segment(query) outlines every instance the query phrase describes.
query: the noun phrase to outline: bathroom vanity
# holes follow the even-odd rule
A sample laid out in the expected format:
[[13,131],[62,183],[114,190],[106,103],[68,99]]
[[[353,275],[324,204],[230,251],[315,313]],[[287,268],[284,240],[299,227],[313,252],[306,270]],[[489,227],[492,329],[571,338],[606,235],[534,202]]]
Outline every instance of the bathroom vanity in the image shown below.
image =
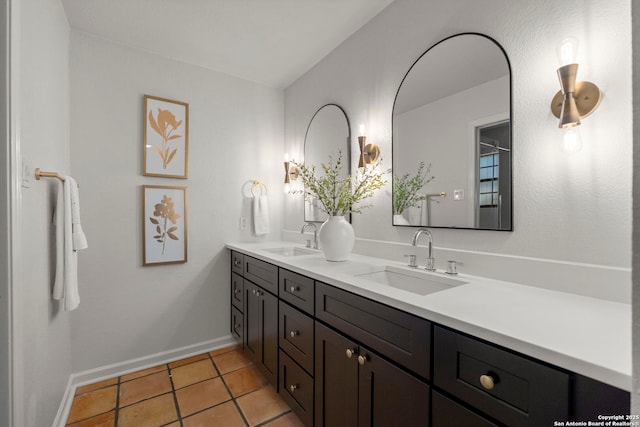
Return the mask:
[[630,327],[630,308],[622,304],[464,275],[452,277],[438,272],[429,274],[391,261],[356,255],[344,263],[328,263],[321,254],[286,242],[227,244],[231,254],[231,333],[306,426],[372,425],[389,426],[545,426],[568,421],[598,421],[598,415],[628,415],[630,400],[630,343],[615,338]]

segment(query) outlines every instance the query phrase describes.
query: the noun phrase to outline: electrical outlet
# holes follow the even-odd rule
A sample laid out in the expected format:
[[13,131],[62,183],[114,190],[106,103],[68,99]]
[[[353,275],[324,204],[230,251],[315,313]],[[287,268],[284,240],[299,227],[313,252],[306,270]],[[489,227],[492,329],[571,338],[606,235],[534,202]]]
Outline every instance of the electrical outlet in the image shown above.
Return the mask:
[[239,222],[239,226],[240,230],[245,230],[247,227],[247,221],[246,217],[241,217]]
[[454,189],[454,199],[455,201],[459,201],[464,200],[465,196],[464,195],[464,190],[462,189]]

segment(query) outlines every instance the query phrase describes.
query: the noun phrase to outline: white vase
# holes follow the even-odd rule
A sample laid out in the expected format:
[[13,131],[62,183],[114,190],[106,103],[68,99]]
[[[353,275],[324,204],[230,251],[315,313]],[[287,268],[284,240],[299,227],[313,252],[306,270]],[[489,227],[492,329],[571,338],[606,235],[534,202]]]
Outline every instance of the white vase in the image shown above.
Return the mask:
[[355,235],[352,225],[346,220],[344,216],[330,216],[321,226],[319,232],[319,238],[320,248],[323,252],[327,261],[347,261],[355,243]]
[[401,214],[394,214],[393,217],[393,225],[410,225],[410,222]]

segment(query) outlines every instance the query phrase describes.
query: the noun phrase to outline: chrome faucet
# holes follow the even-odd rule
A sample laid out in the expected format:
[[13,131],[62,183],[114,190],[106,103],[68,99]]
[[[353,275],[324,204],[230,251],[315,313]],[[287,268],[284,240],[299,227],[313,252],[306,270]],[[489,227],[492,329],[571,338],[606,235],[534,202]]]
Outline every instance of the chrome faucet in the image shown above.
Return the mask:
[[309,226],[313,227],[314,235],[313,242],[313,246],[311,246],[311,242],[308,238],[306,242],[306,247],[309,248],[317,249],[319,248],[318,243],[318,234],[317,227],[315,223],[308,222],[303,225],[301,230],[301,234],[304,234],[306,228]]
[[426,235],[428,239],[428,257],[427,255],[425,270],[430,271],[435,271],[435,260],[433,257],[433,247],[432,249],[433,240],[432,235],[429,230],[424,228],[420,228],[414,235],[412,241],[412,246],[418,246],[418,241],[421,235]]

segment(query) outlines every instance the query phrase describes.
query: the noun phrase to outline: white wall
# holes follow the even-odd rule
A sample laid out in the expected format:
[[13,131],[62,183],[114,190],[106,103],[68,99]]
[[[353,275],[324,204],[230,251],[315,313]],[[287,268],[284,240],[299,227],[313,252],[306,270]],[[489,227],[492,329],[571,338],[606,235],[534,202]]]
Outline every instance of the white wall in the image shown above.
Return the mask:
[[[265,238],[280,238],[282,210],[283,92],[240,79],[113,44],[73,31],[71,37],[71,157],[74,174],[80,185],[82,223],[89,240],[89,248],[80,253],[79,275],[81,302],[72,323],[73,371],[79,372],[229,336],[229,256],[223,245],[229,241],[246,241],[252,239],[250,230],[239,230],[240,215],[250,218],[247,201],[242,196],[249,194],[247,183],[254,179],[263,180],[269,189],[272,233]],[[142,177],[143,94],[189,102],[189,180]],[[142,267],[141,188],[143,184],[188,186],[188,263],[177,265]]]
[[[485,275],[564,290],[588,288],[593,295],[629,301],[631,253],[631,169],[632,137],[631,114],[631,34],[630,1],[584,0],[557,1],[549,0],[462,0],[455,2],[429,2],[414,0],[396,0],[285,91],[285,149],[292,154],[301,151],[306,124],[318,106],[332,101],[345,109],[352,124],[365,123],[370,130],[367,140],[380,146],[385,165],[391,166],[391,115],[395,93],[406,71],[421,53],[443,38],[460,32],[479,32],[491,36],[503,46],[510,60],[513,76],[513,136],[514,232],[433,229],[438,267],[444,269],[447,258],[464,261],[461,271]],[[566,36],[577,36],[581,44],[578,56],[580,80],[595,81],[605,93],[602,103],[593,115],[585,119],[581,127],[584,149],[572,157],[560,151],[561,133],[549,108],[552,96],[559,90],[555,46]],[[391,253],[400,260],[415,229],[391,227],[391,193],[389,188],[374,197],[375,207],[353,218],[358,250],[367,253]],[[286,227],[294,237],[302,222],[301,201],[291,198],[286,201]],[[352,153],[358,145],[354,137]]]
[[[633,158],[633,246],[633,297],[632,301],[633,307],[632,319],[633,369],[632,399],[631,414],[640,414],[640,124],[640,84],[637,84],[640,80],[638,70],[640,70],[640,32],[636,30],[633,34],[633,67],[634,71],[633,98],[633,118],[636,123],[633,130],[634,143]],[[640,28],[640,8],[637,2],[632,7],[632,20],[634,28]]]
[[[15,354],[21,356],[15,361],[21,369],[17,375],[14,391],[19,393],[15,398],[24,402],[24,412],[15,414],[15,425],[34,426],[50,425],[55,416],[71,371],[70,315],[62,310],[59,304],[50,298],[55,265],[54,244],[54,230],[51,223],[57,185],[55,180],[34,181],[32,175],[29,187],[22,190],[21,222],[22,226],[18,233],[20,253],[14,254],[21,263],[20,281],[14,284],[14,320],[21,334],[14,338]],[[34,167],[66,173],[70,171],[69,146],[69,29],[64,12],[59,0],[23,0],[19,6],[19,21],[14,21],[19,27],[19,94],[14,107],[19,107],[19,147],[31,173]]]

